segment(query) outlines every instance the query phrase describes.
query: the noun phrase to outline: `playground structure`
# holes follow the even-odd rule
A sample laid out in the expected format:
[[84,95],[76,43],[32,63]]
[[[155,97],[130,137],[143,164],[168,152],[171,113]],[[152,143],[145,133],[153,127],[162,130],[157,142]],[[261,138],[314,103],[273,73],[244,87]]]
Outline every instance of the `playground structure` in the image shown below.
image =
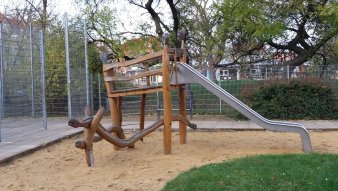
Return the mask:
[[[196,125],[189,122],[186,117],[185,89],[187,83],[199,83],[204,87],[254,122],[264,128],[272,131],[287,132],[292,132],[300,134],[304,152],[311,152],[312,148],[309,133],[303,125],[297,123],[273,121],[266,119],[240,101],[187,64],[187,54],[185,46],[186,33],[182,32],[179,35],[181,43],[181,48],[169,48],[167,44],[168,39],[163,39],[164,46],[163,50],[149,54],[130,60],[111,63],[103,65],[104,78],[110,105],[112,124],[111,128],[105,128],[99,123],[104,114],[104,108],[100,108],[96,115],[85,119],[81,121],[71,119],[68,124],[73,127],[84,127],[84,140],[76,141],[75,147],[85,150],[85,159],[89,167],[94,165],[93,153],[93,143],[104,139],[113,144],[116,149],[123,147],[128,147],[133,148],[136,141],[141,140],[147,135],[163,125],[163,150],[164,154],[171,154],[172,150],[172,142],[171,137],[173,121],[179,121],[179,129],[180,143],[185,145],[187,138],[187,126],[196,129]],[[123,97],[133,95],[141,95],[140,112],[140,131],[136,133],[127,139],[122,128],[122,105]],[[150,127],[144,128],[146,95],[155,92],[162,92],[163,98],[164,113],[163,118],[151,125]],[[142,87],[126,89],[118,89],[115,82],[139,79],[146,78],[146,84]],[[133,76],[119,76],[119,69],[137,65],[142,67],[146,70]],[[172,104],[171,91],[178,88],[179,100],[179,114],[173,115],[172,110]],[[162,83],[159,85],[150,85],[150,76],[162,76]],[[161,69],[150,70],[150,64],[156,62],[162,62]]]

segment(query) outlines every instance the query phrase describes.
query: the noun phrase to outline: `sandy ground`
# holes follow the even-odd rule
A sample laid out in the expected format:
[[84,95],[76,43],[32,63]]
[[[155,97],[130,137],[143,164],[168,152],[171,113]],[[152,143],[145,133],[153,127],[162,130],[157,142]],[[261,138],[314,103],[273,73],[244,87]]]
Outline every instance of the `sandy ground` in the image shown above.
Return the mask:
[[[210,163],[215,163],[245,156],[262,154],[297,153],[302,153],[301,147],[300,138],[297,134],[289,133],[280,133],[261,131],[222,131],[218,132],[188,132],[188,144],[183,145],[179,144],[179,137],[177,132],[173,133],[173,155],[163,155],[162,146],[162,132],[156,132],[151,134],[145,138],[144,142],[138,142],[135,149],[125,149],[114,151],[112,145],[105,141],[94,144],[95,167],[88,168],[83,160],[83,151],[74,147],[74,143],[79,137],[66,140],[33,153],[27,156],[19,158],[4,166],[0,166],[0,190],[21,190],[25,191],[34,190],[62,190],[66,191],[75,190],[81,190],[85,191],[92,190],[122,190],[126,191],[143,190],[159,190],[164,186],[167,181],[172,179],[181,172]],[[311,132],[311,137],[313,146],[315,152],[326,153],[338,153],[338,131],[329,131],[325,132]]]

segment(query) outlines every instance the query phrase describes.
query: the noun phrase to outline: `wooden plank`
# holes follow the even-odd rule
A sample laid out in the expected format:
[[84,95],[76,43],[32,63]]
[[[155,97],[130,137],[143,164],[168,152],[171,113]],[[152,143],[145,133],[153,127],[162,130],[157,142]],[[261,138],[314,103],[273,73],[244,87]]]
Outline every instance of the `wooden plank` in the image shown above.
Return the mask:
[[104,79],[106,82],[109,81],[115,81],[132,80],[139,79],[139,78],[151,76],[158,75],[162,73],[162,70],[158,69],[160,70],[154,70],[143,72],[133,76],[105,76]]
[[104,72],[117,67],[125,67],[145,62],[150,62],[154,60],[158,60],[162,58],[161,57],[163,53],[163,51],[159,51],[157,52],[156,52],[139,57],[131,60],[121,62],[117,62],[110,64],[104,64],[103,66],[103,70]]

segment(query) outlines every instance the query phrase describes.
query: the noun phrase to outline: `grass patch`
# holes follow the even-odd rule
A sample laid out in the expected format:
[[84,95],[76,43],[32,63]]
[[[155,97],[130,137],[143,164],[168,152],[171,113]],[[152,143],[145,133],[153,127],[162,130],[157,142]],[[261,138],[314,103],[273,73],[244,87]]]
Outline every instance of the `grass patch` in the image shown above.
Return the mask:
[[171,181],[167,183],[163,190],[168,191],[172,190],[203,191],[233,190],[234,191],[255,191],[259,190],[270,191],[319,191],[325,191],[338,190],[338,155],[328,154],[288,154],[284,155],[265,155],[241,158],[237,160],[229,161],[217,164],[210,164],[199,168],[195,168],[181,174]]

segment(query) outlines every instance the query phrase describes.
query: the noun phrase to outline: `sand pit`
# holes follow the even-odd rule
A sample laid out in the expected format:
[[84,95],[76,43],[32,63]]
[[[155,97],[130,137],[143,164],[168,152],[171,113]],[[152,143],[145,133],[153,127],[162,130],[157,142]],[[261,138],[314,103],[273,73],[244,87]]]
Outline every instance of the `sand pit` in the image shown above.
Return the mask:
[[[135,149],[124,149],[117,151],[113,151],[113,146],[104,141],[94,144],[95,167],[88,168],[82,158],[84,152],[74,147],[74,143],[79,137],[66,140],[33,153],[27,156],[19,158],[4,166],[0,166],[0,187],[2,191],[9,190],[20,190],[24,191],[35,190],[62,190],[67,191],[74,190],[76,191],[81,190],[85,191],[92,190],[123,190],[127,191],[136,190],[160,190],[165,184],[169,180],[173,178],[183,171],[209,163],[214,163],[245,156],[262,154],[297,153],[302,153],[300,138],[298,134],[288,133],[278,133],[262,131],[222,131],[218,132],[188,132],[188,144],[184,145],[179,145],[179,137],[177,132],[173,133],[173,155],[163,155],[162,146],[162,132],[156,132],[147,136],[143,142],[138,142]],[[311,132],[311,136],[313,147],[315,152],[326,153],[338,153],[338,131],[329,131],[325,132]]]

